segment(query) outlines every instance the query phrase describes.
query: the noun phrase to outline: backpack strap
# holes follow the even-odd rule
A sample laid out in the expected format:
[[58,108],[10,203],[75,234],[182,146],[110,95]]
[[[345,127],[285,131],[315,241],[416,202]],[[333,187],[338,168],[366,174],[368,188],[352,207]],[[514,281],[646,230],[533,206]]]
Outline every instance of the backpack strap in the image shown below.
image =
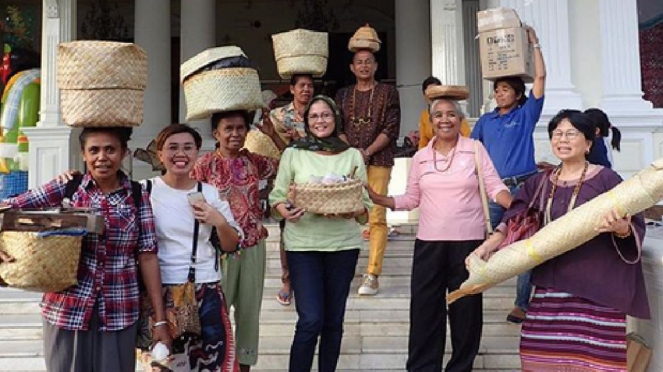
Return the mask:
[[65,187],[64,196],[64,198],[71,200],[74,194],[75,194],[79,187],[82,181],[84,175],[82,174],[75,174],[72,179],[68,181]]
[[146,190],[149,196],[150,195],[152,190],[153,184],[151,179],[147,179],[146,181],[145,179],[146,185]]
[[[131,188],[132,198],[137,211],[138,214],[142,203],[142,186],[139,182],[133,181],[131,181]],[[152,190],[148,190],[148,194],[150,191]]]

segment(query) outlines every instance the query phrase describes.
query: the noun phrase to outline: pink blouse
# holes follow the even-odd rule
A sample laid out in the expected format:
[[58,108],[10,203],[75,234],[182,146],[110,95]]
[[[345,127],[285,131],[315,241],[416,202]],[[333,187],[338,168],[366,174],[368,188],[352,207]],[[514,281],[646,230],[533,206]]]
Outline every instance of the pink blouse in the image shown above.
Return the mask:
[[[429,241],[449,241],[480,240],[485,238],[485,226],[474,154],[474,140],[460,136],[456,147],[446,157],[433,149],[436,139],[431,140],[428,145],[416,153],[412,159],[406,194],[394,197],[396,210],[409,210],[419,207],[419,223],[417,239]],[[499,192],[508,190],[501,180],[484,146],[479,143],[480,157],[487,192],[490,199],[494,201]]]

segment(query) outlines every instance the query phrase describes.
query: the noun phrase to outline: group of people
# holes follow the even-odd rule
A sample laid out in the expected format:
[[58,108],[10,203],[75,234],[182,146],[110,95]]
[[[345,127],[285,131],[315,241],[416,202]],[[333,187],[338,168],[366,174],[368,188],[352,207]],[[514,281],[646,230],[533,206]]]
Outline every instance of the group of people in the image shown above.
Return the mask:
[[[363,242],[359,224],[369,223],[370,249],[368,267],[358,291],[361,296],[377,294],[388,233],[385,207],[404,211],[419,207],[420,215],[412,271],[407,371],[441,371],[448,313],[453,350],[446,371],[470,371],[479,349],[483,322],[482,295],[468,296],[447,307],[444,294],[456,290],[467,277],[466,258],[473,254],[487,259],[504,240],[506,224],[539,197],[548,223],[622,182],[611,168],[606,145],[598,145],[608,133],[609,121],[600,110],[562,110],[547,126],[552,149],[561,164],[540,172],[534,159],[533,132],[542,112],[545,87],[545,65],[535,31],[529,28],[528,37],[534,49],[535,77],[528,97],[521,77],[500,78],[493,83],[497,109],[482,116],[470,132],[460,103],[445,96],[433,100],[421,117],[421,148],[414,156],[405,195],[387,196],[400,120],[398,90],[374,79],[378,67],[373,50],[361,49],[354,54],[350,67],[358,82],[339,91],[335,98],[314,94],[313,76],[296,73],[289,82],[294,102],[263,116],[259,128],[282,151],[279,161],[244,149],[251,121],[248,111],[232,111],[214,114],[211,122],[217,149],[198,157],[203,138],[187,124],[170,124],[156,138],[157,155],[165,170],[161,176],[144,181],[138,190],[121,168],[131,130],[124,128],[85,128],[79,138],[86,171],[82,176],[71,175],[4,201],[15,208],[60,206],[69,182],[80,182],[71,199],[73,206],[97,209],[107,224],[104,234],[84,237],[77,285],[61,292],[44,294],[43,303],[45,360],[49,371],[134,371],[139,302],[138,273],[142,275],[154,311],[153,340],[169,347],[168,371],[247,371],[258,362],[259,326],[266,263],[265,228],[258,193],[260,181],[274,180],[268,203],[274,217],[282,220],[282,286],[277,299],[287,305],[296,296],[297,323],[290,351],[289,371],[310,371],[317,346],[319,371],[335,371],[340,354],[345,308]],[[626,370],[625,316],[649,317],[649,311],[639,255],[645,226],[641,215],[621,217],[616,211],[605,216],[598,237],[519,276],[516,304],[508,320],[522,323],[521,354],[522,370]],[[366,182],[360,212],[335,215],[317,215],[293,204],[293,186],[331,173],[353,176]],[[200,337],[172,340],[167,330],[166,308],[174,301],[169,288],[188,281],[193,271],[201,328]],[[482,176],[490,203],[490,220],[496,232],[486,239],[485,216],[479,182]],[[147,352],[140,356],[146,370],[165,368]],[[229,307],[235,308],[235,333],[230,329]],[[424,89],[440,81],[431,77],[422,83]],[[613,129],[613,146],[619,147],[619,132]],[[202,199],[190,200],[190,193],[202,193]],[[212,245],[212,235],[218,236],[220,247]],[[0,250],[0,260],[12,260]]]

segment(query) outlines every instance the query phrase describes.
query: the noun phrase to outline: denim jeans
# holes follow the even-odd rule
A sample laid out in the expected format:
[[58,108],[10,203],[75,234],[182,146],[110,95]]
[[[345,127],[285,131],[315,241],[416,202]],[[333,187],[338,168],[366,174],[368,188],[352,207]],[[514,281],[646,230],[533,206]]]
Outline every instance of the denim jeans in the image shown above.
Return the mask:
[[[532,289],[532,287],[530,283],[531,271],[528,271],[518,276],[517,282],[516,297],[514,305],[526,311],[527,311],[529,305]],[[489,202],[489,208],[491,223],[494,230],[501,221],[503,215],[505,211],[505,209],[499,205],[493,202]],[[515,196],[520,189],[520,185],[508,187],[511,194]]]
[[351,282],[354,276],[359,253],[359,249],[352,249],[335,252],[319,252],[313,251],[299,252],[287,251],[287,258],[289,266],[291,284],[296,296],[295,302],[298,319],[291,349],[289,367],[289,372],[310,372],[318,338],[320,342],[318,356],[318,372],[332,372],[336,370],[340,352],[346,303],[349,293]]

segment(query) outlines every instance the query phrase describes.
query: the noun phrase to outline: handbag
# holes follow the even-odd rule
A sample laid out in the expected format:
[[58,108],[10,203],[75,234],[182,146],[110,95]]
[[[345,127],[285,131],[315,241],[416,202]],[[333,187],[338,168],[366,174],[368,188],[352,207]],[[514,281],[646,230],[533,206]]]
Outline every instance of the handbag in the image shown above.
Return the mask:
[[[165,306],[166,320],[170,336],[173,340],[183,337],[188,338],[199,337],[201,333],[201,326],[196,296],[195,275],[195,268],[198,238],[200,226],[199,220],[195,220],[194,225],[191,259],[187,280],[185,284],[169,285],[163,286],[162,292]],[[140,296],[141,312],[138,323],[137,348],[147,349],[151,346],[152,336],[152,330],[155,323],[155,313],[153,307],[146,291],[142,291]],[[198,189],[202,188],[202,184],[198,182]]]
[[[527,209],[517,214],[508,221],[505,233],[505,238],[498,247],[498,250],[518,241],[529,238],[541,228],[544,217],[543,212],[544,197],[542,195],[542,191],[549,177],[550,172],[546,172],[538,184],[537,189],[530,202]],[[539,204],[538,209],[533,207],[538,198]]]
[[493,235],[493,230],[491,221],[490,216],[487,193],[483,173],[480,155],[479,154],[479,141],[474,139],[474,154],[479,186],[479,190],[481,198],[484,217],[484,221],[486,229],[487,236]]

